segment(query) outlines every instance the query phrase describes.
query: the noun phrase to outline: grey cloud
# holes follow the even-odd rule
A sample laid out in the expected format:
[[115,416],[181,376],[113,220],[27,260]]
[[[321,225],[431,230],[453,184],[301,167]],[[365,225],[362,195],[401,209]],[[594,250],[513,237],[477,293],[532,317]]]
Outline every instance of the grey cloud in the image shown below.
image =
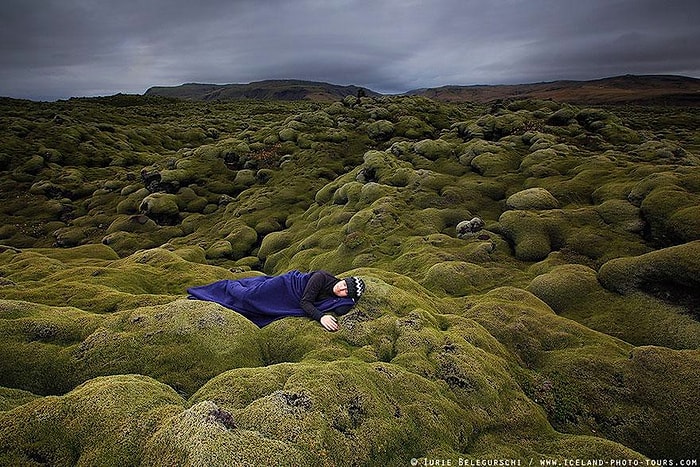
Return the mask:
[[626,73],[681,73],[699,77],[700,69],[695,46],[699,41],[700,2],[680,0],[529,0],[505,0],[489,2],[474,0],[338,0],[334,1],[308,0],[229,1],[221,0],[126,0],[119,2],[103,0],[5,0],[2,8],[6,26],[0,30],[0,95],[50,99],[121,92],[140,93],[152,85],[175,85],[187,82],[227,83],[279,78],[296,78],[366,86],[382,92],[402,92],[413,88],[458,84],[497,84],[562,79],[587,79]]

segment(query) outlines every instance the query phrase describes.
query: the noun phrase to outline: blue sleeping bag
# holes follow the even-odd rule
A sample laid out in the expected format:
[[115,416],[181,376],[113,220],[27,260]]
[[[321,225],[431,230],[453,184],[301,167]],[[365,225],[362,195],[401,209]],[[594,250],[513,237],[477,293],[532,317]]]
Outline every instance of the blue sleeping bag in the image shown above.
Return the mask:
[[[304,273],[294,270],[278,276],[261,276],[232,280],[222,280],[206,285],[188,288],[189,298],[216,302],[243,315],[260,327],[264,326],[278,319],[290,316],[307,316],[305,312],[299,305],[311,273]],[[330,312],[340,307],[352,306],[355,302],[350,298],[330,297],[313,304],[322,312]]]

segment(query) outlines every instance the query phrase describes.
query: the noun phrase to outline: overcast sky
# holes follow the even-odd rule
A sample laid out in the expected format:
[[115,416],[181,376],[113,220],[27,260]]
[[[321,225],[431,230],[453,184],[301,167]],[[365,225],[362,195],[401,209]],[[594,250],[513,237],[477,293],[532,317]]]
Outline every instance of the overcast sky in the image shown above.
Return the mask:
[[363,86],[382,93],[399,93],[418,88],[457,84],[511,84],[570,79],[585,80],[624,74],[672,74],[700,77],[700,0],[211,0],[2,0],[0,7],[0,96],[46,100],[124,93],[143,93],[151,86],[189,83],[246,83],[258,80],[292,78]]

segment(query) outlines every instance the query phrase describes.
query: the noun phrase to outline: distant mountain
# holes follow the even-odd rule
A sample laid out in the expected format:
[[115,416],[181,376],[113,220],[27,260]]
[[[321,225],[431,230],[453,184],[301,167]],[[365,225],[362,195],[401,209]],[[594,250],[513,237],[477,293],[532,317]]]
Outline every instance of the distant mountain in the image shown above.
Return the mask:
[[437,88],[419,89],[408,92],[407,95],[417,95],[447,102],[475,102],[484,103],[501,99],[526,98],[546,99],[581,104],[623,104],[627,103],[665,105],[700,105],[700,79],[679,76],[659,75],[626,75],[589,81],[560,81],[513,85],[444,86]]
[[[561,102],[590,105],[616,104],[683,105],[700,105],[700,79],[668,75],[626,75],[587,81],[559,81],[512,85],[475,85],[463,86],[451,85],[435,88],[416,89],[403,94],[422,96],[445,102],[471,102],[484,103],[506,99],[551,99]],[[244,84],[203,84],[191,83],[169,87],[162,86],[149,88],[145,94],[199,101],[243,99],[270,100],[291,100],[333,101],[342,99],[349,95],[363,94],[372,98],[383,95],[368,89],[354,85],[346,86],[320,82],[297,80],[266,80]]]
[[201,101],[240,99],[273,100],[299,100],[332,101],[342,99],[349,95],[363,94],[367,96],[379,96],[379,94],[366,88],[351,85],[345,86],[319,82],[296,80],[267,80],[245,84],[227,84],[223,85],[190,83],[172,87],[153,87],[147,90],[145,94]]

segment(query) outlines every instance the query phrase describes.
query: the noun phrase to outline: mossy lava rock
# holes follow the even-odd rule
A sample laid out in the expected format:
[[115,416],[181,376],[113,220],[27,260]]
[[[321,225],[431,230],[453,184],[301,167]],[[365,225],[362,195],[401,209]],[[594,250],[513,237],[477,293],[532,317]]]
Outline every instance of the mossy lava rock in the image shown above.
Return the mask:
[[[0,465],[207,465],[401,465],[508,459],[526,463],[619,459],[636,466],[656,458],[674,466],[699,457],[700,324],[698,318],[700,161],[696,112],[689,107],[607,105],[603,111],[550,100],[519,99],[488,103],[448,103],[417,96],[354,96],[329,100],[227,100],[189,101],[156,96],[114,96],[43,103],[0,98]],[[287,317],[260,328],[235,311],[213,302],[188,299],[189,287],[278,273],[324,269],[338,277],[361,276],[367,290],[331,333],[308,317]],[[296,82],[285,82],[277,96],[300,96]],[[328,97],[327,89],[303,87],[305,96]]]

